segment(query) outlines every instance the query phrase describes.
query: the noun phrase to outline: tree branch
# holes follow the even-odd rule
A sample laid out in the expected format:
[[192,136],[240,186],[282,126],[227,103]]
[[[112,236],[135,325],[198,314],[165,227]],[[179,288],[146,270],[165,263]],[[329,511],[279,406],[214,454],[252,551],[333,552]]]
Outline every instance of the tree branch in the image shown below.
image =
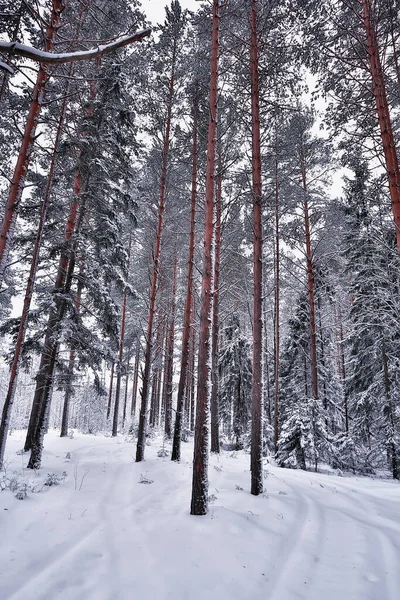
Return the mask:
[[[65,63],[93,59],[140,40],[150,35],[152,29],[144,29],[133,34],[124,36],[114,41],[107,44],[101,45],[96,48],[86,51],[80,51],[68,53],[51,53],[35,49],[16,42],[6,42],[0,41],[0,51],[9,54],[22,56],[37,62],[54,64],[61,63]],[[4,68],[4,62],[1,67]]]

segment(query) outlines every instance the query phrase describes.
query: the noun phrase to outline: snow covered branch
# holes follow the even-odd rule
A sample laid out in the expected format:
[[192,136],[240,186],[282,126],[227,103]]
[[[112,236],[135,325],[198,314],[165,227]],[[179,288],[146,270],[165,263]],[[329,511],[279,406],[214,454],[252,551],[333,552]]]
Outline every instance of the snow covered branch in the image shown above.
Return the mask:
[[7,64],[1,61],[0,62],[0,69],[7,71],[8,73],[12,75],[14,72],[12,68]]
[[[112,42],[97,47],[87,51],[80,51],[68,53],[51,53],[43,51],[15,42],[6,42],[0,41],[0,51],[10,54],[22,56],[41,63],[65,63],[93,59],[140,40],[150,35],[152,29],[146,29],[135,32],[134,34],[123,36]],[[5,68],[4,63],[0,63],[0,67]],[[10,70],[9,66],[6,70]]]

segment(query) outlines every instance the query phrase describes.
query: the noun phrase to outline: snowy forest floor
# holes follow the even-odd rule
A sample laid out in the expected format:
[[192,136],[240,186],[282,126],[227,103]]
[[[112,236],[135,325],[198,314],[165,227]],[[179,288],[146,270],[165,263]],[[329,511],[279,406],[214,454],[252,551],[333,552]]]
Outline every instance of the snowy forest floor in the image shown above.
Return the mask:
[[[0,600],[81,600],[296,600],[400,600],[400,486],[394,481],[285,470],[266,464],[265,494],[257,498],[250,495],[249,454],[225,452],[210,459],[210,493],[213,497],[207,517],[189,516],[193,443],[183,443],[183,460],[179,465],[157,455],[163,441],[155,438],[146,449],[146,462],[137,464],[134,460],[136,446],[121,436],[117,438],[83,435],[60,439],[55,431],[46,436],[43,466],[39,475],[24,469],[28,457],[15,454],[23,446],[24,432],[13,432],[9,439],[6,455],[8,481],[17,473],[19,481],[34,485],[41,493],[30,492],[22,502],[9,491],[0,492]],[[67,477],[56,486],[41,487],[48,474],[61,475],[65,470]],[[153,483],[141,483],[142,476]]]

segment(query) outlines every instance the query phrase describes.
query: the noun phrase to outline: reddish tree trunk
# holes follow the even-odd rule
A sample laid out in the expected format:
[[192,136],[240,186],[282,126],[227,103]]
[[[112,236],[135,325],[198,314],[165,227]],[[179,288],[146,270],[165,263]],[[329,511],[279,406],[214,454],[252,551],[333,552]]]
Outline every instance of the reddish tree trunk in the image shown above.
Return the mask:
[[0,427],[0,469],[2,463],[14,397],[18,379],[19,365],[28,322],[28,318],[34,287],[41,243],[50,197],[57,157],[57,150],[60,142],[65,115],[69,85],[67,81],[57,129],[53,152],[41,208],[39,223],[35,241],[32,259],[25,294],[22,313],[14,353],[13,361],[11,367],[9,385],[3,408],[2,419]]
[[380,58],[375,26],[374,26],[371,14],[371,5],[370,0],[362,0],[363,12],[363,24],[365,28],[371,75],[378,119],[379,123],[387,173],[396,233],[397,246],[400,253],[400,170],[390,116],[383,71]]
[[276,157],[275,162],[275,375],[274,398],[274,442],[275,452],[277,451],[279,430],[279,381],[280,359],[280,243],[279,220],[279,194],[278,171],[278,161]]
[[153,328],[160,263],[161,240],[163,227],[163,220],[165,209],[166,183],[170,142],[170,136],[174,90],[176,61],[177,43],[175,38],[174,43],[172,57],[172,64],[169,85],[169,90],[167,106],[167,116],[163,151],[161,172],[160,193],[156,239],[150,300],[149,314],[144,362],[142,397],[139,419],[138,438],[136,456],[136,462],[141,462],[144,458],[145,442],[146,433],[149,389],[151,368]]
[[308,198],[305,159],[303,151],[301,151],[301,167],[304,197],[304,214],[305,232],[306,252],[308,291],[309,316],[310,320],[310,359],[311,385],[313,397],[316,401],[318,398],[318,382],[317,359],[316,325],[315,314],[314,274],[314,269],[311,245],[311,237],[309,213]]
[[219,338],[219,293],[220,271],[221,239],[221,207],[222,185],[221,158],[219,154],[216,196],[215,202],[216,206],[215,239],[214,268],[214,274],[213,283],[214,287],[213,304],[212,350],[212,361],[211,380],[212,384],[211,395],[211,452],[219,453],[220,449],[219,428],[219,352],[218,344]]
[[[193,113],[193,134],[192,157],[191,209],[190,218],[189,252],[188,265],[187,285],[183,324],[181,366],[178,388],[175,427],[171,459],[174,461],[180,461],[181,453],[181,443],[183,412],[183,405],[185,390],[185,385],[187,385],[189,357],[190,338],[193,298],[193,279],[195,239],[196,200],[197,196],[197,139],[198,117],[198,92],[196,88],[194,100]],[[189,395],[189,390],[187,386],[186,391],[187,399]]]
[[[46,84],[49,78],[47,65],[40,65],[34,89],[23,138],[10,187],[0,234],[0,288],[2,287],[5,270],[8,262],[17,215],[31,155],[35,140],[35,133],[39,115],[43,104]],[[59,27],[60,17],[65,5],[64,0],[53,0],[50,18],[46,33],[45,46],[45,51],[49,52],[53,49],[56,35]]]
[[250,62],[251,76],[252,132],[252,180],[253,202],[253,270],[254,283],[253,314],[253,362],[252,385],[252,425],[251,448],[251,494],[258,495],[263,492],[262,445],[262,324],[262,218],[261,158],[260,147],[259,85],[258,80],[258,45],[256,0],[251,1],[251,58]]
[[[165,405],[166,383],[166,373],[165,375],[167,361],[164,355],[164,348],[167,354],[167,337],[166,328],[164,320],[159,313],[156,331],[156,338],[154,354],[153,367],[152,388],[151,392],[150,415],[149,420],[151,427],[159,426],[160,416],[161,384],[163,379],[162,401],[163,405],[163,412]],[[164,376],[162,379],[163,367],[163,359],[164,361]]]
[[[128,291],[127,285],[125,285],[122,307],[121,322],[120,331],[119,350],[117,368],[116,390],[114,408],[112,434],[113,438],[117,436],[118,429],[119,407],[121,384],[122,375],[123,357],[125,334],[127,300]],[[128,277],[129,278],[131,256],[132,236],[129,236],[128,257],[128,265],[127,269]]]
[[217,95],[218,81],[220,0],[213,0],[211,64],[209,107],[209,116],[206,181],[204,245],[200,317],[197,394],[197,402],[194,447],[193,472],[191,506],[191,515],[205,515],[208,510],[208,434],[209,424],[210,360],[211,356],[210,331],[212,300],[212,252],[213,230],[214,195],[215,161],[217,125]]

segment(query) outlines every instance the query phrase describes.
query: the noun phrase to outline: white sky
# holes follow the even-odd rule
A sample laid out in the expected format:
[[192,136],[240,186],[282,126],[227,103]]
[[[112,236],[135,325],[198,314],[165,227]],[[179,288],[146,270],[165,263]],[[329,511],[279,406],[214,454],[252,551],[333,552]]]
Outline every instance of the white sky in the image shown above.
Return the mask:
[[[142,7],[148,18],[148,19],[154,23],[163,23],[165,16],[165,7],[166,5],[170,6],[171,0],[142,0]],[[197,0],[179,0],[182,7],[190,10],[195,11],[199,8],[200,4]]]

